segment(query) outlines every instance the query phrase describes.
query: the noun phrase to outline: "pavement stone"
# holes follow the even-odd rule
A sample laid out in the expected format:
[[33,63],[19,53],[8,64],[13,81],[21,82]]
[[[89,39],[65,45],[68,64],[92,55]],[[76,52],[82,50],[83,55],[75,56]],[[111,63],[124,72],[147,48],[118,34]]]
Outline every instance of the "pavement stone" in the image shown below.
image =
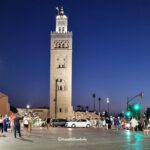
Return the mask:
[[22,130],[22,138],[17,137],[16,140],[13,136],[13,133],[4,133],[4,135],[0,137],[0,150],[150,150],[150,134],[146,135],[141,132],[133,133],[131,131],[123,130],[108,130],[101,128],[52,128],[49,130],[42,128],[35,128],[37,129],[33,129],[32,133],[24,133]]

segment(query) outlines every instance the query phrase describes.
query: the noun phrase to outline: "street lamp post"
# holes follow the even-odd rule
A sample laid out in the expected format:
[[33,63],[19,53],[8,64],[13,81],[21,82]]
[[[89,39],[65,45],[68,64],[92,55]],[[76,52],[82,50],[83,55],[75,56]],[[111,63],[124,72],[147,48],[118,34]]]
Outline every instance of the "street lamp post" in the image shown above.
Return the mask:
[[109,113],[109,105],[110,101],[108,97],[107,96],[106,100],[108,108],[108,115]]
[[30,106],[31,105],[28,105],[26,106],[27,110],[27,114],[29,112]]
[[101,104],[101,98],[99,97],[98,99],[99,103],[99,114],[100,116]]

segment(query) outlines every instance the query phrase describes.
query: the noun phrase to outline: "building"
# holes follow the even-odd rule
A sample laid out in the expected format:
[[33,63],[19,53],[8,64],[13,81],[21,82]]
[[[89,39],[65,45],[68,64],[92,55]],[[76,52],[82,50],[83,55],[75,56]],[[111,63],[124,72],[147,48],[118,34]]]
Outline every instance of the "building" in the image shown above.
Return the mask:
[[18,112],[21,116],[24,116],[26,114],[31,114],[35,116],[37,116],[44,120],[48,118],[49,114],[49,109],[47,108],[17,108]]
[[68,118],[68,119],[73,117],[72,97],[72,32],[68,32],[68,21],[67,17],[64,13],[63,7],[62,6],[61,10],[57,9],[58,10],[58,14],[56,17],[56,30],[53,32],[51,32],[51,40],[50,47],[51,45],[50,54],[51,59],[50,66],[50,117],[53,118]]
[[10,113],[10,105],[8,100],[8,96],[3,93],[0,92],[0,114],[4,115],[3,116]]
[[86,111],[87,112],[82,112],[76,111],[78,112],[74,112],[74,116],[76,117],[74,117],[76,120],[81,119],[85,119],[96,120],[100,118],[101,117],[94,112],[90,112]]

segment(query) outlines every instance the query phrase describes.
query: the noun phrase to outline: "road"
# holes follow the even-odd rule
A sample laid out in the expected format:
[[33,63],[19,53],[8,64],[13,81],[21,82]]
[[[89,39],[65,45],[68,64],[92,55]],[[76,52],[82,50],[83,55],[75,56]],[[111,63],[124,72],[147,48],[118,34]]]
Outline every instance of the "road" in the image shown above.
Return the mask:
[[2,136],[0,138],[0,150],[149,150],[150,148],[150,133],[149,135],[145,135],[141,132],[133,133],[131,131],[121,130],[120,131],[114,130],[108,130],[100,128],[72,128],[74,129],[68,128],[52,128],[48,131],[47,129],[33,129],[32,133],[21,133],[23,134],[22,138],[16,138],[16,139],[13,137],[13,133],[6,133]]

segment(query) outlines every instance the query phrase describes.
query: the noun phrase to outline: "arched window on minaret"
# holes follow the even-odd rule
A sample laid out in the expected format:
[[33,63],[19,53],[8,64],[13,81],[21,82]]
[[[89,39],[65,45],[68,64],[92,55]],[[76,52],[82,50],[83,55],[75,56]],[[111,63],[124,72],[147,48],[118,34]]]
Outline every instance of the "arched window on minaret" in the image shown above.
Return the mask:
[[58,84],[58,86],[57,90],[60,91],[66,91],[67,90],[66,85],[67,87],[65,80],[61,79],[57,80],[60,81],[56,84]]
[[60,91],[64,90],[63,89],[61,85],[60,87]]
[[61,65],[59,64],[58,68],[61,68]]
[[61,48],[61,45],[60,42],[58,48]]
[[59,27],[59,32],[61,32],[61,27]]
[[64,27],[62,27],[62,32],[64,32]]

